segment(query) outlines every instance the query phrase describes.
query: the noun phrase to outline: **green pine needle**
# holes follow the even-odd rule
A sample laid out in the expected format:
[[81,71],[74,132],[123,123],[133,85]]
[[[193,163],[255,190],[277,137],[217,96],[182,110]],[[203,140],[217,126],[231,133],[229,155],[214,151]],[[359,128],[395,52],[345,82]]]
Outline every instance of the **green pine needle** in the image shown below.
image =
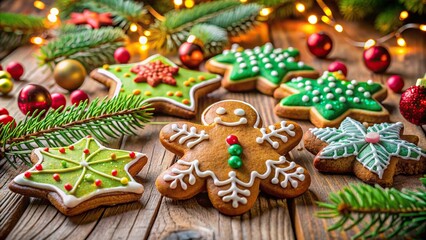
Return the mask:
[[404,23],[398,19],[400,18],[394,16],[399,16],[400,12],[404,10],[403,6],[397,5],[395,6],[391,6],[382,10],[377,16],[375,20],[375,28],[384,33],[387,33],[392,31],[399,27]]
[[[400,191],[393,188],[384,189],[377,185],[374,187],[365,184],[351,185],[343,190],[329,195],[331,203],[322,202],[318,202],[318,206],[327,209],[315,213],[318,218],[338,218],[337,222],[327,230],[331,231],[339,229],[347,231],[357,226],[361,229],[358,234],[352,237],[353,239],[364,238],[376,238],[381,236],[381,234],[386,234],[386,238],[398,236],[414,235],[418,236],[426,233],[426,193],[425,189],[419,189],[415,191],[406,190]],[[426,188],[426,176],[420,179]]]
[[399,0],[400,3],[404,5],[407,10],[414,13],[421,14],[426,13],[426,2],[423,0]]
[[51,67],[55,64],[65,59],[74,59],[80,61],[85,67],[87,71],[89,71],[104,64],[111,64],[115,62],[113,56],[115,50],[119,47],[124,45],[124,41],[128,38],[120,28],[105,27],[100,29],[90,30],[92,29],[85,30],[75,33],[64,34],[40,48],[40,54],[38,57],[40,65],[47,65]]
[[11,128],[9,124],[0,128],[0,159],[4,158],[13,165],[19,159],[28,164],[31,151],[35,148],[42,147],[55,147],[71,145],[75,141],[88,135],[91,135],[102,142],[107,143],[108,138],[117,138],[123,135],[133,135],[135,130],[143,127],[145,123],[149,122],[152,115],[152,108],[148,108],[147,104],[143,102],[143,98],[135,96],[128,97],[123,95],[110,100],[104,99],[96,99],[90,103],[87,102],[81,103],[77,106],[73,105],[64,109],[51,110],[47,112],[43,119],[43,112],[34,114],[26,117],[23,121],[19,122],[15,128]]
[[228,42],[228,35],[225,29],[214,25],[206,24],[198,24],[192,28],[189,34],[194,36],[199,39],[204,45],[204,53],[205,57],[207,57],[219,53]]

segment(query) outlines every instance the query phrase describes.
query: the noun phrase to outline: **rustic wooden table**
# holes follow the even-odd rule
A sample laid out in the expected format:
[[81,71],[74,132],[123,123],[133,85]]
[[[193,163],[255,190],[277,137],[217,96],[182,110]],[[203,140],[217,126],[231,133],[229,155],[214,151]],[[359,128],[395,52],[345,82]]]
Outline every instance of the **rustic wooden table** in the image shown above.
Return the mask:
[[[162,125],[149,125],[144,129],[138,132],[138,136],[126,137],[111,141],[110,147],[144,152],[149,156],[149,162],[138,175],[138,179],[144,184],[145,192],[139,202],[111,207],[101,207],[74,217],[65,217],[45,200],[23,197],[8,190],[7,185],[13,177],[25,170],[26,166],[19,166],[16,170],[5,161],[0,161],[0,238],[17,239],[47,238],[98,239],[228,239],[232,238],[241,239],[346,239],[355,234],[359,229],[346,232],[327,232],[326,230],[334,221],[315,218],[313,213],[318,210],[315,201],[326,201],[329,193],[341,189],[351,183],[359,183],[355,177],[346,175],[327,175],[319,173],[313,168],[312,162],[313,156],[306,151],[301,142],[290,154],[296,162],[307,168],[312,177],[312,183],[307,193],[295,199],[279,200],[261,195],[252,210],[242,216],[230,217],[221,214],[209,205],[206,195],[200,195],[193,199],[184,201],[175,201],[162,197],[156,189],[154,184],[156,177],[176,160],[175,155],[164,149],[157,138]],[[362,49],[356,48],[348,44],[341,35],[329,28],[309,25],[302,21],[283,20],[265,25],[252,34],[258,41],[265,41],[269,38],[278,47],[292,46],[301,50],[302,60],[320,71],[324,71],[333,60],[341,60],[347,64],[349,71],[348,78],[362,80],[372,79],[383,84],[390,74],[399,74],[403,76],[407,88],[426,72],[426,35],[415,31],[409,31],[405,34],[408,47],[404,48],[395,47],[395,43],[391,41],[387,45],[393,57],[391,66],[385,74],[373,74],[364,67],[362,61]],[[0,55],[1,63],[4,67],[9,61],[20,61],[25,66],[25,74],[22,81],[16,82],[14,90],[7,96],[0,96],[0,106],[8,109],[11,115],[20,120],[24,117],[17,107],[17,95],[22,86],[30,82],[40,84],[46,87],[52,92],[67,93],[55,84],[50,69],[40,68],[34,55],[39,47],[28,45]],[[209,105],[221,99],[237,99],[246,101],[255,106],[263,117],[265,125],[281,120],[272,111],[276,101],[272,98],[256,92],[240,93],[230,93],[221,89],[200,100],[199,112]],[[305,43],[307,35],[320,30],[326,30],[334,40],[334,48],[329,59],[321,60],[308,53]],[[400,95],[389,91],[389,96],[383,103],[391,114],[391,121],[400,121],[405,123],[405,133],[418,135],[420,139],[420,146],[426,149],[425,129],[409,123],[400,115],[398,106]],[[345,29],[358,40],[379,36],[371,27],[360,24],[344,23]],[[107,95],[105,87],[87,78],[82,88],[93,98]],[[396,176],[395,181],[395,188],[414,188],[420,186],[418,176]],[[7,1],[0,4],[0,9],[13,11],[31,12],[24,1]],[[180,120],[174,117],[158,116],[152,121],[165,122]],[[309,122],[299,121],[305,131],[312,126]],[[192,120],[200,123],[200,116]]]

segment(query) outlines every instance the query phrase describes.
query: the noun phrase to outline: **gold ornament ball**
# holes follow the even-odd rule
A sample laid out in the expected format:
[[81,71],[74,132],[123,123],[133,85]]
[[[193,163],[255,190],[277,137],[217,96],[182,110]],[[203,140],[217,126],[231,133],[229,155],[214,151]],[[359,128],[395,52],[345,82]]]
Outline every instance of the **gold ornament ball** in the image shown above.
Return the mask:
[[56,83],[63,88],[67,90],[72,91],[78,89],[83,83],[87,74],[87,73],[83,65],[78,61],[70,59],[67,59],[62,61],[57,64],[54,70],[54,78]]
[[0,93],[4,94],[8,94],[11,90],[12,91],[14,85],[11,79],[3,78],[1,78],[0,81]]
[[0,71],[0,78],[12,79],[11,75],[7,72],[5,71]]

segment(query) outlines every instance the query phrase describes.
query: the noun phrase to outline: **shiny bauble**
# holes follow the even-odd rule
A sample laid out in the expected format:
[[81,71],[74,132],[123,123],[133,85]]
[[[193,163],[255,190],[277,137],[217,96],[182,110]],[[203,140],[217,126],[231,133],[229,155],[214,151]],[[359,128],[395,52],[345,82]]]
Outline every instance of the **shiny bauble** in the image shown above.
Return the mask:
[[198,68],[203,61],[204,59],[204,55],[203,50],[199,45],[192,43],[188,42],[184,42],[179,48],[179,57],[182,64],[189,68],[194,69]]
[[1,71],[0,69],[0,78],[3,78],[12,79],[11,75],[7,72],[5,71]]
[[11,62],[6,66],[6,71],[11,75],[14,80],[20,80],[21,77],[24,73],[24,69],[22,65],[18,62],[15,61]]
[[57,109],[62,106],[62,111],[65,108],[66,104],[66,99],[64,95],[60,93],[53,93],[52,95],[51,93],[52,103],[51,108],[56,110]]
[[35,84],[29,84],[24,86],[19,93],[18,98],[18,106],[22,113],[26,115],[27,114],[33,114],[36,110],[39,114],[39,112],[44,111],[46,112],[50,107],[52,102],[51,96],[48,90],[42,86]]
[[402,93],[400,103],[400,111],[404,118],[410,122],[416,125],[422,125],[426,124],[426,78],[418,79],[416,85],[412,86]]
[[86,101],[86,99],[88,103],[89,101],[89,96],[84,91],[80,90],[76,90],[71,93],[70,98],[72,104],[77,106],[82,102]]
[[381,73],[386,71],[386,70],[389,66],[391,62],[391,57],[387,49],[381,46],[373,46],[363,51],[363,59],[364,63],[367,68],[375,73]]
[[387,79],[386,83],[388,87],[389,88],[394,92],[398,93],[401,92],[401,91],[404,86],[404,80],[401,76],[397,75],[392,75]]
[[328,66],[328,71],[331,72],[336,72],[340,71],[346,78],[347,74],[348,71],[346,66],[343,62],[337,61],[333,62]]
[[129,52],[126,48],[122,47],[118,48],[117,48],[114,53],[114,58],[117,62],[121,64],[125,64],[128,63],[131,57],[130,53]]
[[0,116],[3,115],[9,115],[9,113],[7,109],[5,108],[0,108]]
[[7,78],[0,78],[0,94],[1,92],[4,96],[5,95],[12,91],[14,84],[12,80]]
[[54,78],[56,83],[63,88],[67,90],[72,91],[78,89],[83,83],[87,74],[87,73],[83,65],[78,61],[70,59],[67,59],[60,62],[55,66],[54,73]]
[[14,127],[16,127],[16,122],[14,118],[8,115],[0,115],[0,130],[3,124],[3,126],[5,125],[9,123],[9,122],[13,122],[11,126]]
[[320,33],[315,33],[309,36],[307,40],[307,45],[310,52],[314,55],[319,58],[324,58],[332,51],[333,45],[332,39],[325,33],[323,32],[318,32]]

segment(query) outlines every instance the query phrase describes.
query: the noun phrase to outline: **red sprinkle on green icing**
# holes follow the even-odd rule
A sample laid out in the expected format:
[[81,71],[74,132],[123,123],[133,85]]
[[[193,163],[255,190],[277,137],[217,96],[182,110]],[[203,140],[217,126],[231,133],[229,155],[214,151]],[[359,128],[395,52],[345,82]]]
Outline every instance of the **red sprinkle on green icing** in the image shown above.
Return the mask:
[[63,154],[65,153],[65,148],[61,147],[61,149],[60,147],[58,151]]
[[56,173],[54,174],[52,175],[54,176],[52,176],[55,181],[60,181],[60,175]]
[[74,150],[74,146],[72,145],[70,146],[69,147],[70,150]]
[[70,183],[66,183],[64,186],[65,190],[70,191],[73,189],[72,185]]
[[35,167],[35,169],[39,171],[43,170],[43,166],[40,164],[36,164]]
[[31,174],[32,176],[31,172],[28,171],[24,173],[24,177],[27,178],[31,178]]

